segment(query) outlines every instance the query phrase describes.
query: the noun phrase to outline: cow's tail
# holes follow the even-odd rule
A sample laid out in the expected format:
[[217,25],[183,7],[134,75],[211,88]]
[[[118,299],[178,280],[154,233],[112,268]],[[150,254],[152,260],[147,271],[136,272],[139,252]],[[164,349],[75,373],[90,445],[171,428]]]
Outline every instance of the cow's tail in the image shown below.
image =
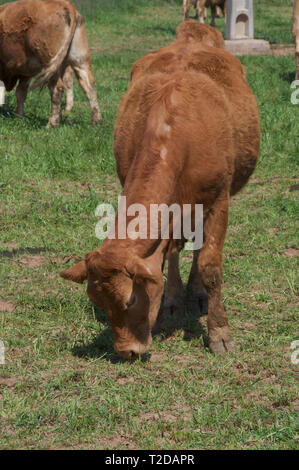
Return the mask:
[[71,27],[66,39],[60,49],[50,62],[48,66],[41,70],[41,72],[34,77],[34,80],[30,87],[30,90],[33,90],[39,87],[46,85],[49,80],[56,74],[63,62],[67,54],[74,36],[77,24],[78,18],[77,13],[75,17],[71,22]]

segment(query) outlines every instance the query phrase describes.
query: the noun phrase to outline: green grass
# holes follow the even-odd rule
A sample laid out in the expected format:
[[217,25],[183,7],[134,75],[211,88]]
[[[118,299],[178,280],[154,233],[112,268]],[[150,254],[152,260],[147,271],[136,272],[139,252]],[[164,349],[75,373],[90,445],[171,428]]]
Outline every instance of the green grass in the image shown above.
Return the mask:
[[[116,202],[120,189],[116,174],[113,153],[113,127],[119,101],[127,86],[132,63],[146,51],[162,46],[172,40],[181,15],[181,2],[137,2],[133,13],[130,0],[112,3],[121,9],[111,8],[103,1],[93,21],[85,3],[89,39],[93,55],[93,64],[104,123],[95,129],[90,126],[90,112],[82,92],[75,86],[75,107],[71,114],[63,117],[61,126],[53,130],[45,130],[50,105],[47,90],[30,94],[26,103],[26,118],[18,119],[14,117],[15,101],[14,93],[8,93],[5,106],[0,109],[0,299],[10,311],[0,311],[0,338],[6,346],[6,363],[0,367],[0,448],[44,448],[239,449],[295,449],[297,444],[298,428],[295,417],[298,410],[297,367],[290,360],[290,343],[298,338],[298,300],[296,296],[298,247],[296,232],[298,205],[298,125],[299,107],[291,104],[290,99],[295,66],[293,57],[244,57],[249,82],[258,99],[262,130],[261,154],[255,174],[244,190],[232,200],[229,227],[225,245],[223,297],[238,352],[224,357],[213,356],[204,347],[200,323],[186,315],[174,320],[155,337],[149,360],[131,363],[119,360],[113,351],[112,332],[103,313],[94,309],[88,300],[84,287],[67,283],[58,277],[58,272],[75,262],[75,255],[82,255],[98,246],[94,233],[96,221],[95,208],[101,202]],[[262,16],[256,21],[256,30],[279,42],[291,42],[289,31],[291,1],[255,1]],[[190,252],[184,252],[181,273],[186,283],[190,267]],[[268,16],[269,3],[275,4]],[[223,29],[223,19],[216,22]]]

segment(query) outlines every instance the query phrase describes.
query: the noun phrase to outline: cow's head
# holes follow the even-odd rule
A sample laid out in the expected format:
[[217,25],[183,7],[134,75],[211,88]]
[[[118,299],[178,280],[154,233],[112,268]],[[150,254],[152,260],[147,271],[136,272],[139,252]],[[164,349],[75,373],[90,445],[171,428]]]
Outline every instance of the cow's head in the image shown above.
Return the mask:
[[92,302],[105,310],[111,324],[114,335],[114,346],[117,353],[125,358],[133,358],[148,351],[152,343],[151,330],[156,320],[160,305],[163,289],[162,263],[163,259],[162,254],[157,252],[146,258],[141,258],[135,254],[125,254],[118,256],[114,252],[99,249],[86,255],[85,259],[69,269],[60,273],[61,277],[81,284],[87,279],[87,293]]

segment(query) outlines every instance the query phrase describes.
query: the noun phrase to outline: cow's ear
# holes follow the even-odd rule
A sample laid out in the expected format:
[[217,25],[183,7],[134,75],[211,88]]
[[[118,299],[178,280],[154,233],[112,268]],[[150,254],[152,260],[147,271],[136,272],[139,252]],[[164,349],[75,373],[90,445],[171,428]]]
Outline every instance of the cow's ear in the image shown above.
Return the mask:
[[132,279],[136,280],[136,282],[141,281],[146,279],[149,280],[155,281],[155,273],[153,269],[153,268],[149,262],[136,256],[137,257],[134,257],[128,262],[126,266],[126,270],[129,274]]
[[144,258],[134,255],[128,262],[126,266],[126,270],[129,274],[136,282],[144,280],[149,280],[157,283],[161,280],[162,274],[162,270],[163,254],[161,250],[156,250],[151,256]]
[[83,260],[77,264],[67,270],[60,272],[60,276],[65,279],[78,283],[82,284],[87,278],[87,268],[85,260]]

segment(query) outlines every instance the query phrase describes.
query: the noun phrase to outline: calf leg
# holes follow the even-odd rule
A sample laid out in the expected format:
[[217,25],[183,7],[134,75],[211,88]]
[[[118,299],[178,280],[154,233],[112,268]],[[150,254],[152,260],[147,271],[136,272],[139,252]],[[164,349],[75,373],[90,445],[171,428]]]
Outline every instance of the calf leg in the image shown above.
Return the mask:
[[17,108],[16,112],[19,116],[23,116],[24,114],[24,103],[26,99],[30,81],[30,78],[21,78],[16,89]]
[[221,17],[221,10],[219,6],[216,6],[216,17],[219,18]]
[[216,11],[216,7],[215,5],[211,5],[211,26],[213,26],[214,28],[215,24]]
[[67,67],[62,78],[66,95],[66,105],[65,110],[66,112],[70,112],[73,107],[73,71],[71,67],[69,67],[71,66]]
[[200,20],[199,21],[200,23],[204,23],[206,18],[206,11],[205,4],[206,0],[197,0],[196,3],[195,7],[196,9],[196,18]]
[[96,124],[102,120],[102,118],[98,104],[96,86],[92,71],[90,55],[87,40],[84,21],[83,17],[80,16],[77,21],[77,25],[69,53],[68,60],[68,64],[71,65],[74,70],[79,83],[85,94],[90,104],[92,116],[92,124]]
[[184,295],[183,284],[180,276],[179,265],[179,252],[175,252],[170,255],[168,262],[168,274],[164,297],[164,305],[163,305],[165,313],[173,313],[180,312],[184,311]]
[[51,97],[51,112],[47,127],[52,128],[56,127],[59,123],[60,119],[60,113],[62,98],[64,87],[62,80],[58,78],[53,77],[48,83],[49,88]]
[[187,20],[189,17],[189,13],[191,0],[183,0],[183,21]]
[[221,296],[222,264],[222,251],[227,227],[228,219],[229,196],[227,192],[218,198],[207,217],[204,226],[204,243],[201,249],[196,262],[197,270],[197,280],[204,288],[208,295],[208,321],[209,347],[211,352],[224,353],[234,350],[234,345],[228,324],[228,321],[223,306]]

